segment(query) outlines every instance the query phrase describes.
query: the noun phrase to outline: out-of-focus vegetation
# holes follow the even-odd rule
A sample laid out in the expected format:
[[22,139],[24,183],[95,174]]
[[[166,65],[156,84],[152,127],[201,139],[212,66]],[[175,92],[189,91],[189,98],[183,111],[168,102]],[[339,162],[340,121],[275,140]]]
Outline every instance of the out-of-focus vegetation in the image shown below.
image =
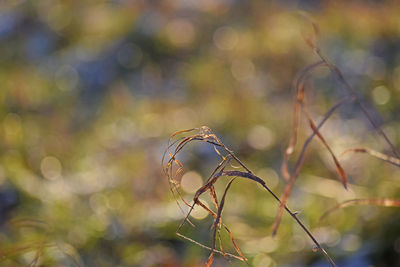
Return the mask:
[[[338,67],[396,146],[400,148],[400,7],[396,1],[258,1],[207,0],[125,1],[40,1],[6,0],[0,2],[0,253],[3,266],[201,266],[210,252],[176,236],[175,231],[183,218],[161,171],[161,160],[169,135],[178,130],[208,125],[226,145],[280,196],[285,185],[279,169],[291,134],[293,107],[292,81],[300,70],[319,59],[302,38],[314,33],[305,11],[320,27],[319,46]],[[350,179],[347,192],[337,179],[330,155],[318,140],[314,140],[307,154],[305,164],[288,203],[340,266],[400,266],[400,210],[396,208],[368,206],[351,206],[333,213],[319,224],[318,219],[325,211],[342,201],[357,198],[395,198],[400,196],[399,168],[363,154],[349,154],[339,159]],[[276,238],[271,236],[271,227],[278,209],[276,202],[256,185],[243,181],[234,184],[225,202],[224,219],[251,266],[326,266],[321,254],[312,251],[312,244],[298,226],[285,214]],[[355,103],[343,106],[320,130],[336,154],[352,147],[367,147],[390,155],[391,150],[362,114]],[[186,165],[182,181],[183,195],[188,201],[219,161],[211,146],[193,145],[185,150],[180,159]],[[316,120],[346,93],[334,76],[322,68],[309,81],[307,104],[311,114]],[[210,246],[212,217],[197,210],[191,219],[198,227],[182,229],[185,235]],[[213,261],[215,266],[240,265],[239,261],[227,262],[220,256]],[[301,122],[299,143],[312,132],[305,123]]]

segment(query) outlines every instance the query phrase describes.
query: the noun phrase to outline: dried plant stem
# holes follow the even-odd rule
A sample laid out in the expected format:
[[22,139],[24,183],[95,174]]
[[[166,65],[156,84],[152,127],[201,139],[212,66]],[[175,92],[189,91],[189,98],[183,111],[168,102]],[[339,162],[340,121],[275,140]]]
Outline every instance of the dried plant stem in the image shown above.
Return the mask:
[[385,133],[372,117],[363,103],[359,100],[355,91],[350,85],[344,77],[340,70],[324,55],[318,47],[314,46],[313,49],[314,51],[329,68],[337,77],[352,98],[354,98],[356,103],[358,104],[360,108],[371,124],[385,140],[388,145],[389,145],[391,149],[393,154],[398,158],[400,158],[400,154],[398,152],[396,148]]
[[392,199],[352,199],[343,202],[328,210],[320,217],[319,222],[320,222],[333,212],[340,209],[353,205],[370,205],[388,207],[400,207],[400,200]]
[[351,148],[346,150],[339,156],[341,157],[350,152],[359,153],[366,153],[372,156],[382,160],[391,164],[395,166],[400,167],[400,159],[398,158],[392,157],[387,155],[373,150],[368,148]]
[[[218,253],[224,256],[239,259],[247,263],[247,259],[243,255],[236,243],[231,232],[226,225],[222,223],[222,214],[226,199],[226,196],[232,184],[236,177],[246,178],[258,183],[273,196],[276,200],[291,216],[301,227],[315,244],[327,260],[332,266],[336,266],[334,262],[303,223],[298,219],[295,213],[291,212],[287,206],[278,198],[276,194],[271,191],[263,180],[255,175],[235,156],[233,152],[226,147],[211,131],[208,127],[202,126],[199,131],[199,134],[195,134],[191,136],[180,139],[173,152],[169,150],[173,147],[168,145],[168,151],[170,158],[166,165],[164,171],[172,185],[171,190],[177,191],[178,189],[172,168],[174,163],[178,165],[178,169],[175,173],[175,175],[179,174],[182,170],[183,166],[176,158],[177,153],[181,151],[185,145],[193,141],[202,141],[214,145],[217,154],[223,159],[217,166],[207,180],[204,185],[197,190],[193,198],[193,204],[186,204],[190,207],[183,221],[177,230],[177,235],[205,248],[209,249],[211,253],[204,266],[211,266],[214,257],[214,253]],[[190,238],[183,235],[179,232],[183,225],[187,222],[189,217],[195,206],[197,205],[204,209],[214,217],[212,243],[212,247],[205,246]],[[221,225],[228,233],[234,247],[239,256],[227,253],[223,249],[220,241],[220,250],[215,249],[217,237],[219,237]],[[227,185],[220,202],[218,200],[214,185],[222,176],[233,178]],[[214,212],[200,201],[199,197],[208,191],[218,212]],[[246,171],[230,170],[224,170],[232,160],[237,163]],[[217,148],[222,148],[226,155],[223,155]],[[180,131],[183,133],[189,132],[187,131]]]
[[312,133],[308,137],[304,143],[300,154],[296,162],[294,172],[290,175],[290,179],[285,188],[282,198],[282,202],[277,214],[274,224],[273,229],[273,235],[276,235],[281,219],[283,213],[283,209],[286,204],[298,175],[299,175],[305,159],[305,154],[309,145],[316,134],[317,136],[317,131],[319,131],[332,114],[341,106],[348,102],[352,101],[352,98],[345,98],[340,101],[330,108],[324,115],[321,121],[315,128]]
[[214,225],[213,238],[212,250],[208,260],[207,259],[206,267],[210,267],[211,266],[214,253],[216,238],[217,229],[219,229],[219,227],[221,219],[222,212],[225,202],[225,198],[228,191],[232,183],[236,178],[235,176],[233,179],[231,179],[227,185],[225,190],[220,204],[218,210],[217,215],[214,221]]
[[237,259],[243,261],[243,259],[241,257],[234,255],[230,253],[220,251],[215,249],[213,250],[209,247],[202,244],[178,232],[176,232],[176,235],[186,240],[208,250],[212,251],[221,255],[226,256]]
[[[276,201],[282,205],[282,203],[278,196],[267,186],[263,179],[262,179],[258,177],[253,174],[244,172],[236,171],[225,171],[223,172],[217,173],[214,177],[226,176],[235,177],[240,177],[249,179],[254,181],[258,183],[274,197]],[[296,214],[289,209],[285,204],[284,208],[290,215],[299,225],[303,230],[306,233],[316,246],[322,253],[331,265],[332,266],[336,266],[336,265],[332,259],[311,233],[308,229],[300,220],[296,215]]]

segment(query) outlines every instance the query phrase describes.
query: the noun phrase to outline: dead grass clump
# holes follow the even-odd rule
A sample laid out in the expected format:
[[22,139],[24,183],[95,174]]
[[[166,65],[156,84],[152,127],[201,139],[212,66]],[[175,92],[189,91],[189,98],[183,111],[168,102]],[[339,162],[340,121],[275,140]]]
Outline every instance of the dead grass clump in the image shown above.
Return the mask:
[[[347,175],[340,163],[339,158],[348,153],[365,153],[399,167],[400,165],[399,153],[388,137],[374,120],[368,110],[360,100],[356,92],[349,84],[341,72],[321,51],[317,44],[318,28],[316,24],[312,22],[315,38],[306,38],[306,42],[321,60],[304,68],[298,75],[293,84],[295,100],[293,111],[293,124],[289,144],[284,152],[281,170],[283,177],[287,182],[281,197],[277,196],[266,184],[263,179],[257,176],[213,133],[211,129],[206,126],[176,132],[169,138],[167,148],[163,158],[165,176],[169,179],[170,189],[179,204],[181,202],[190,208],[177,230],[177,235],[210,251],[210,254],[204,266],[211,266],[216,253],[223,255],[227,260],[234,258],[247,263],[247,259],[239,248],[229,228],[223,221],[223,207],[229,203],[225,203],[226,196],[233,182],[242,179],[247,179],[262,186],[266,191],[278,203],[279,209],[273,227],[272,235],[276,234],[284,211],[286,211],[312,241],[315,246],[332,266],[336,266],[333,260],[308,229],[286,205],[296,181],[303,167],[307,150],[312,140],[317,137],[330,155],[335,166],[338,178],[346,190],[348,186]],[[337,157],[320,131],[334,112],[344,105],[350,103],[355,103],[367,119],[391,149],[393,156],[386,155],[367,148],[350,148],[343,152],[340,157]],[[177,158],[185,146],[196,141],[212,145],[219,156],[220,160],[203,185],[195,193],[190,204],[180,194],[178,178],[183,173],[183,165]],[[320,121],[316,122],[309,113],[307,106],[307,82],[314,70],[322,67],[328,68],[347,92],[347,96],[341,99],[327,110]],[[211,229],[212,233],[212,243],[211,247],[202,244],[180,233],[182,226],[186,224],[194,225],[188,218],[196,205],[207,211],[214,219]],[[324,218],[332,212],[350,205],[371,205],[399,207],[399,200],[387,199],[354,199],[339,204],[326,212],[320,219]],[[311,130],[311,134],[305,140],[293,167],[289,166],[289,160],[297,146],[298,141],[299,121],[303,114]],[[220,237],[221,230],[227,232],[235,249],[235,255],[224,251]],[[222,195],[218,195],[214,186],[219,179],[226,177],[230,179]],[[213,209],[209,208],[198,198],[207,192],[210,196],[214,205]],[[164,161],[165,155],[168,155],[168,160]],[[239,164],[239,168],[232,166]],[[215,248],[219,242],[219,249]]]

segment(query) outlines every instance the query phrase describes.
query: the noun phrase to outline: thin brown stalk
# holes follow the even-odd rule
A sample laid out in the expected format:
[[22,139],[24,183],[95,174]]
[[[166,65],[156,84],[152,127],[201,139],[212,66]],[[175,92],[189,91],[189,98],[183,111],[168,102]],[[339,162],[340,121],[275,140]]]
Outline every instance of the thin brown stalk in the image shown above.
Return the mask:
[[369,205],[387,207],[400,207],[400,200],[392,199],[352,199],[343,202],[328,210],[320,217],[319,222],[323,220],[333,212],[346,207],[354,205]]
[[283,176],[286,180],[290,180],[290,172],[288,168],[288,161],[289,157],[294,151],[295,147],[297,143],[297,137],[298,133],[300,112],[302,104],[304,100],[304,90],[303,84],[305,79],[309,76],[311,72],[317,68],[325,65],[323,61],[319,61],[306,67],[299,73],[297,78],[293,81],[294,95],[294,106],[293,123],[291,136],[288,147],[284,150],[284,157],[281,169]]
[[365,116],[371,124],[378,132],[384,139],[391,149],[393,154],[398,158],[400,158],[400,155],[396,148],[385,133],[378,124],[372,117],[367,109],[357,96],[356,92],[353,88],[348,82],[338,67],[331,62],[322,52],[320,48],[318,47],[317,42],[317,38],[320,32],[317,24],[310,16],[303,14],[304,18],[310,21],[314,31],[315,39],[313,42],[309,37],[305,39],[306,43],[312,48],[316,55],[320,57],[320,58],[328,67],[332,73],[334,73],[339,81],[344,87],[350,96],[350,97],[355,99],[355,101],[362,111]]
[[[176,232],[176,235],[186,240],[199,246],[200,247],[204,248],[211,251],[212,250],[211,248],[200,243],[178,232]],[[214,249],[214,253],[217,253],[223,256],[229,256],[229,257],[237,259],[242,261],[244,260],[240,257],[227,252],[224,253],[224,252]]]
[[[247,261],[247,260],[244,256],[237,244],[234,238],[232,233],[228,227],[224,224],[223,223],[221,224],[225,227],[224,228],[229,235],[232,243],[236,251],[240,257],[244,260],[242,261]],[[217,218],[217,214],[211,210],[203,203],[199,200],[198,199],[197,204],[200,206],[204,209],[212,216],[216,219]]]
[[400,158],[400,155],[396,148],[390,140],[386,134],[378,124],[372,117],[367,109],[357,96],[356,92],[350,85],[344,77],[340,70],[324,55],[319,48],[315,46],[313,49],[316,54],[325,62],[331,71],[336,75],[338,79],[347,91],[351,97],[355,99],[355,101],[371,124],[378,132],[384,139],[391,149],[393,154],[398,158]]
[[346,150],[339,156],[341,157],[350,152],[359,153],[366,153],[372,156],[382,160],[391,164],[395,166],[400,167],[400,159],[398,158],[392,157],[387,155],[368,148],[351,148]]
[[[275,199],[277,201],[282,205],[280,200],[276,194],[267,186],[263,179],[262,179],[258,177],[253,174],[239,171],[223,171],[225,172],[216,173],[215,178],[222,176],[235,177],[240,177],[249,179],[254,181],[258,183],[272,195]],[[319,250],[320,250],[331,265],[332,266],[336,266],[336,265],[332,259],[319,243],[303,223],[298,219],[297,215],[293,212],[285,205],[284,208],[290,215],[300,226],[303,230],[309,237],[314,243]]]
[[[199,188],[194,195],[192,204],[182,223],[177,231],[177,235],[182,237],[200,246],[211,250],[211,253],[206,263],[206,266],[212,264],[214,256],[214,252],[232,257],[232,255],[225,252],[216,250],[215,247],[218,230],[222,224],[225,230],[227,231],[236,250],[236,251],[240,256],[236,256],[233,258],[238,258],[245,262],[246,260],[236,243],[230,230],[221,221],[222,212],[225,204],[225,198],[228,191],[233,180],[227,185],[220,203],[218,201],[214,186],[214,185],[220,177],[240,177],[249,179],[260,184],[281,204],[283,204],[278,197],[268,188],[263,180],[255,175],[235,156],[233,152],[226,147],[207,127],[200,134],[194,135],[190,138],[183,139],[188,141],[180,144],[170,156],[176,157],[176,151],[180,150],[190,142],[199,140],[205,142],[215,145],[223,149],[227,156],[224,156],[220,153],[218,153],[223,159],[214,170],[204,185]],[[198,205],[204,209],[214,217],[214,227],[213,244],[212,248],[203,245],[194,240],[180,234],[179,230],[187,220],[195,205]],[[332,266],[337,266],[313,236],[311,233],[297,217],[295,213],[291,212],[285,204],[284,208],[306,233]],[[217,208],[217,213],[215,213],[201,202],[199,198],[202,194],[208,192],[211,194],[214,204]],[[226,163],[230,163],[231,159],[243,167],[247,171],[225,171]],[[167,165],[165,173],[173,175],[169,170],[176,161],[174,159],[170,159],[169,164]]]
[[[305,154],[309,145],[316,134],[316,131],[314,130],[308,137],[304,143],[301,151],[299,156],[296,161],[294,173],[290,177],[289,181],[285,187],[284,192],[282,196],[282,203],[279,209],[274,223],[273,230],[273,235],[276,235],[281,219],[283,213],[284,205],[286,204],[298,175],[299,175],[305,159]],[[348,102],[353,100],[350,98],[345,98],[340,101],[330,108],[324,115],[322,119],[315,129],[318,130],[319,131],[332,114],[341,106]]]
[[208,267],[210,267],[213,261],[214,250],[215,248],[216,234],[219,228],[220,228],[220,224],[222,212],[225,202],[225,198],[228,191],[232,183],[236,178],[234,177],[235,178],[231,179],[227,185],[222,197],[221,202],[218,209],[217,216],[215,219],[214,224],[213,238],[212,249],[211,253],[205,266]]
[[[288,146],[284,153],[282,166],[281,167],[283,177],[288,180],[288,184],[286,185],[282,199],[282,203],[286,204],[296,180],[304,163],[304,160],[306,149],[315,135],[320,139],[331,155],[335,164],[337,172],[346,189],[347,184],[347,180],[345,172],[334,154],[319,131],[323,125],[336,109],[337,109],[342,105],[353,100],[353,98],[349,97],[342,100],[329,109],[318,126],[316,126],[304,105],[305,101],[305,88],[304,84],[306,80],[311,74],[312,71],[321,66],[328,66],[325,61],[321,60],[304,68],[299,74],[297,79],[295,81],[294,86],[296,93],[296,100],[294,108],[294,117],[293,128],[291,138]],[[293,153],[297,140],[297,135],[299,122],[300,110],[303,110],[307,117],[311,128],[312,128],[313,132],[307,139],[304,144],[301,152],[297,160],[293,173],[290,172],[288,164],[289,156]],[[283,206],[281,205],[275,220],[273,228],[273,235],[276,235],[281,219],[283,212]]]
[[325,139],[319,131],[315,125],[311,117],[306,110],[304,110],[307,116],[311,129],[315,132],[317,136],[320,140],[326,149],[327,149],[331,156],[335,164],[337,173],[338,173],[339,177],[342,182],[345,189],[347,189],[347,177],[345,172],[334,153],[330,147],[327,143]]

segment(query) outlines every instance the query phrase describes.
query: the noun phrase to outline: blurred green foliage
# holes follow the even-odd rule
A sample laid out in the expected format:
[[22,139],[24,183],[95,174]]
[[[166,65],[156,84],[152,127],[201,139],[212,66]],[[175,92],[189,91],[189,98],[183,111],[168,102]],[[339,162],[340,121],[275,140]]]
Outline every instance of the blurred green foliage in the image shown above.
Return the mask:
[[[280,174],[282,155],[291,134],[293,106],[292,80],[302,68],[318,60],[303,38],[314,34],[305,13],[313,18],[320,28],[319,44],[321,48],[342,71],[397,147],[400,141],[400,6],[394,1],[270,1],[195,0],[137,1],[122,0],[106,1],[52,1],[6,0],[0,2],[0,241],[1,266],[202,266],[209,252],[177,237],[175,231],[183,217],[168,188],[168,182],[162,174],[160,161],[169,135],[179,130],[207,125],[257,174],[279,195],[285,183]],[[400,266],[399,212],[396,208],[350,207],[336,212],[318,225],[318,220],[324,211],[341,201],[353,198],[396,198],[400,193],[398,168],[364,155],[354,154],[341,160],[350,182],[349,190],[344,190],[336,176],[328,153],[316,139],[307,154],[306,162],[289,202],[291,209],[300,211],[301,218],[340,266]],[[241,181],[233,184],[224,212],[224,222],[229,225],[239,245],[252,266],[327,266],[320,254],[312,252],[312,244],[292,220],[285,215],[277,237],[271,238],[271,227],[278,207],[271,197],[251,182]],[[350,147],[368,147],[384,153],[391,153],[387,146],[354,104],[347,104],[321,130],[336,154]],[[310,79],[307,89],[307,100],[312,116],[317,119],[346,93],[327,70],[320,70]],[[196,185],[201,184],[218,162],[211,146],[194,145],[182,154],[187,180],[184,197],[189,201]],[[195,217],[196,228],[185,227],[184,234],[210,246],[212,219],[199,213]],[[228,263],[221,257],[216,259],[215,266],[241,265],[240,261]],[[301,141],[311,132],[303,122],[300,133]],[[223,237],[229,250],[229,238]],[[224,190],[223,182],[216,189]]]

